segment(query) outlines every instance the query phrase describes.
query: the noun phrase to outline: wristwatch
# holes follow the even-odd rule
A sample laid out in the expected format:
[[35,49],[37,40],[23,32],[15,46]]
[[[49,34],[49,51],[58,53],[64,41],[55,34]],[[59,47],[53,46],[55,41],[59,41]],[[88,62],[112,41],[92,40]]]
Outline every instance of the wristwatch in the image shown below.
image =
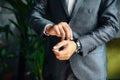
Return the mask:
[[75,52],[77,53],[81,52],[82,47],[81,43],[79,39],[75,39],[73,40],[76,44],[77,48]]

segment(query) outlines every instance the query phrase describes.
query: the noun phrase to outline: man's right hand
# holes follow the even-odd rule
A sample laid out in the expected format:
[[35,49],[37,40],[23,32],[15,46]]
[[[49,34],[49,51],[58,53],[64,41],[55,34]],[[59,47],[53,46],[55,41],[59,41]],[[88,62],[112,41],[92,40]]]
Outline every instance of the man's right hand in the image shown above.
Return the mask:
[[62,40],[67,39],[67,40],[71,40],[73,37],[72,31],[69,25],[65,22],[59,22],[61,23],[51,26],[51,25],[47,27],[45,33],[53,36],[61,37]]

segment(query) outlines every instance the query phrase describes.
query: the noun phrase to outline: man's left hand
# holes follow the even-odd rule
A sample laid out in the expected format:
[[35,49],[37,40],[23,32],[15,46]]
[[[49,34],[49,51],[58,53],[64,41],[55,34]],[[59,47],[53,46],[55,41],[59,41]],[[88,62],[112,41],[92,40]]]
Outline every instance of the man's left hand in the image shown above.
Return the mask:
[[73,55],[76,50],[76,43],[74,41],[68,40],[64,40],[60,42],[53,47],[53,51],[55,55],[58,60],[69,60],[72,55]]

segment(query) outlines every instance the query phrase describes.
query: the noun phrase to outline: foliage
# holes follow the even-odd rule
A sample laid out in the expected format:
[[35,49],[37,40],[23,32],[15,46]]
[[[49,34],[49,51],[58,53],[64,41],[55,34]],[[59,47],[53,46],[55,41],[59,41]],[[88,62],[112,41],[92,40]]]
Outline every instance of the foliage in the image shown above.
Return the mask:
[[107,51],[108,55],[107,53],[108,59],[108,77],[112,80],[120,80],[120,67],[119,63],[120,59],[120,38],[116,38],[107,43]]
[[5,55],[6,51],[5,53],[5,49],[4,49],[0,51],[0,75],[2,75],[2,74],[7,67],[7,65],[8,64],[4,63],[3,59]]
[[7,9],[13,12],[16,18],[17,22],[16,22],[11,19],[9,21],[18,29],[19,33],[20,34],[16,36],[16,35],[11,33],[10,30],[10,29],[5,30],[5,32],[9,31],[12,35],[17,45],[18,50],[22,53],[24,53],[24,55],[29,64],[32,68],[33,71],[36,75],[36,79],[40,79],[38,78],[41,77],[42,64],[43,60],[43,54],[42,54],[44,50],[44,48],[43,43],[44,45],[43,39],[42,39],[38,36],[35,35],[30,28],[27,22],[27,17],[28,13],[32,7],[33,6],[33,2],[35,1],[31,0],[23,0],[25,1],[21,0],[5,0],[13,7],[11,8],[3,6],[3,8]]
[[[4,61],[7,57],[8,58],[10,59],[14,57],[14,55],[12,54],[7,54],[6,48],[2,48],[2,46],[4,46],[8,44],[7,41],[4,41],[4,44],[1,43],[0,47],[1,45],[0,54],[0,75],[4,75],[3,74],[8,67],[7,63]],[[5,37],[8,39],[9,34],[13,35],[11,34],[13,34],[11,30],[10,31],[10,26],[8,25],[4,25],[6,26],[0,26],[0,31],[1,35],[3,33],[5,33]]]
[[5,48],[1,50],[0,51],[0,75],[3,75],[4,71],[5,73],[9,66],[7,63],[8,62],[3,61],[7,58],[8,59],[12,59],[16,57],[14,54],[7,54],[7,52]]

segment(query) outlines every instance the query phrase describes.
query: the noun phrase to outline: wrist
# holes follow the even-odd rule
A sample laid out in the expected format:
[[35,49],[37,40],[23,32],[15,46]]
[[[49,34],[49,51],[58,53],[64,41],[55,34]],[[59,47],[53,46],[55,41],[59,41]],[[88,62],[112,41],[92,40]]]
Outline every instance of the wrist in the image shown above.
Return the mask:
[[77,50],[77,43],[76,45],[75,41],[71,40],[72,42],[72,46],[74,46],[74,47],[73,50],[74,48],[73,52],[75,53]]
[[78,53],[81,52],[82,46],[79,39],[74,39],[73,41],[75,42],[76,46],[76,51],[74,52]]

